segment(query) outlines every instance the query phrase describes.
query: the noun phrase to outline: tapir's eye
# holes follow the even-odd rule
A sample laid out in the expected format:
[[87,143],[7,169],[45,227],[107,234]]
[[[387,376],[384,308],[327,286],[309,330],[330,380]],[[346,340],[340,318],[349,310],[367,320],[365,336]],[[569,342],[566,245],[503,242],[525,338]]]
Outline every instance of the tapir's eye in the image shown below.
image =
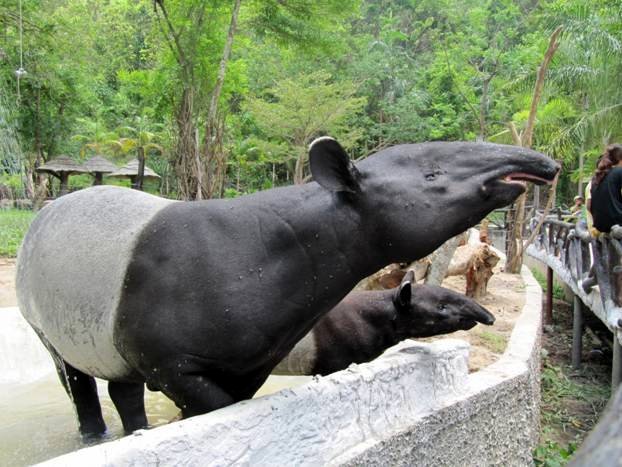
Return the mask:
[[431,169],[427,172],[424,175],[426,181],[433,181],[444,172],[438,167],[433,168],[435,169]]
[[441,303],[439,304],[438,305],[438,310],[442,312],[445,312],[446,310],[446,305]]

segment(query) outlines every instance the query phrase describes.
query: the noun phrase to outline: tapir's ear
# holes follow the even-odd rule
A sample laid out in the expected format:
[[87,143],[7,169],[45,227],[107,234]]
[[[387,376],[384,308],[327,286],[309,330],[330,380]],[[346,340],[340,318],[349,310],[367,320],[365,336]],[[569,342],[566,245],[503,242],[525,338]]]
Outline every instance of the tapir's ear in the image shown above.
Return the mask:
[[409,270],[404,277],[394,297],[394,304],[397,308],[402,309],[408,307],[410,303],[412,294],[412,286],[415,282],[415,278],[413,270]]
[[313,179],[323,187],[328,190],[334,192],[345,192],[356,193],[360,191],[359,180],[359,173],[340,144],[334,139],[330,137],[321,137],[314,140],[309,147],[309,160],[311,172]]

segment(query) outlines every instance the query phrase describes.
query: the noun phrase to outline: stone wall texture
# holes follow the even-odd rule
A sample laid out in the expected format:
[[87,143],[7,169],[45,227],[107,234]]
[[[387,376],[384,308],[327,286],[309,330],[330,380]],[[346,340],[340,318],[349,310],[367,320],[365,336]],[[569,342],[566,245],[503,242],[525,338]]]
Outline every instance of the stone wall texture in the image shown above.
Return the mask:
[[523,268],[526,298],[524,308],[501,359],[483,370],[469,375],[467,370],[468,344],[449,338],[428,344],[405,341],[369,364],[356,365],[327,377],[317,377],[308,384],[230,406],[217,411],[150,430],[142,430],[119,440],[80,450],[51,460],[41,465],[54,466],[103,465],[107,466],[182,465],[220,466],[231,465],[388,465],[433,466],[532,465],[531,452],[536,443],[539,430],[539,365],[542,291],[527,268]]

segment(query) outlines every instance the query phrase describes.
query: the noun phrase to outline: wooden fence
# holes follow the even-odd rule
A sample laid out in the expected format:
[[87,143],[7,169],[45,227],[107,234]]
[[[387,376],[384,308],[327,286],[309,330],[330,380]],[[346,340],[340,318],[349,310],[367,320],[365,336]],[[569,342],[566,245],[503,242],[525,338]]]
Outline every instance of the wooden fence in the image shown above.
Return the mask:
[[[544,321],[550,323],[552,318],[552,303],[553,273],[572,290],[574,296],[573,325],[572,365],[576,368],[580,367],[581,359],[582,338],[585,326],[585,313],[587,307],[603,322],[613,335],[612,390],[619,386],[622,375],[622,227],[614,226],[609,234],[601,234],[598,238],[594,238],[581,223],[575,224],[548,217],[541,225],[534,242],[526,251],[528,255],[547,265],[547,280],[546,303]],[[538,218],[533,218],[530,224],[532,230],[538,226]]]

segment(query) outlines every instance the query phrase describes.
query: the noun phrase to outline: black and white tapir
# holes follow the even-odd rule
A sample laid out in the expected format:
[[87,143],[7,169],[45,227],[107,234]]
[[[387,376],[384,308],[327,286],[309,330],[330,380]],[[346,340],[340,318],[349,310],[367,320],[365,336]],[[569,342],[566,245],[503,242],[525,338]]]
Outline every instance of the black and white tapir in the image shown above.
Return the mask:
[[103,185],[64,195],[40,211],[26,235],[18,259],[16,286],[21,311],[53,355],[63,382],[76,407],[81,433],[94,436],[105,432],[93,376],[109,380],[109,393],[119,412],[126,432],[147,425],[143,403],[143,385],[163,392],[181,408],[184,417],[205,413],[251,397],[297,342],[363,278],[392,262],[410,262],[429,254],[444,242],[480,221],[488,212],[510,203],[526,189],[523,180],[550,182],[558,171],[557,163],[534,151],[518,147],[484,143],[432,143],[400,145],[385,149],[354,165],[336,140],[324,136],[310,144],[309,159],[313,183],[273,189],[234,199],[187,202],[170,201],[132,190]]
[[374,291],[352,291],[334,308],[322,317],[307,335],[297,343],[293,350],[273,369],[272,374],[287,375],[326,375],[346,368],[353,363],[364,363],[376,358],[388,348],[408,338],[419,338],[435,336],[472,328],[479,322],[490,326],[496,320],[491,313],[472,299],[446,288],[430,285],[416,285],[412,269],[404,277],[400,286],[393,289]]

